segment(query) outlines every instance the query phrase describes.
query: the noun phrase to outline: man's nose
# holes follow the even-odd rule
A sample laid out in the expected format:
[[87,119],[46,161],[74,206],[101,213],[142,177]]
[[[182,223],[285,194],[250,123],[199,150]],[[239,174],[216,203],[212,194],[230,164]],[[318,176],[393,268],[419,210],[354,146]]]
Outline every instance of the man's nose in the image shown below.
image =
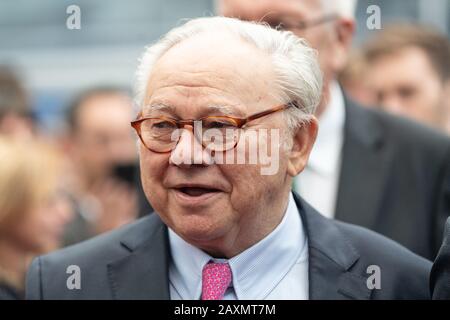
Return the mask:
[[180,167],[189,167],[193,165],[207,165],[212,164],[212,159],[211,155],[202,145],[198,138],[196,138],[192,130],[184,129],[180,129],[180,134],[178,142],[174,149],[171,152],[169,160],[170,164],[173,164]]

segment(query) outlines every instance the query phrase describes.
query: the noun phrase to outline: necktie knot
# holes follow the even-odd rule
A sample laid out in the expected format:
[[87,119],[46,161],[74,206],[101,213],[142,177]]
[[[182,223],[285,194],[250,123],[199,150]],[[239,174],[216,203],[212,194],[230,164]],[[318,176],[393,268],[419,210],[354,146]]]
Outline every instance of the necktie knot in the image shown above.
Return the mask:
[[225,293],[232,280],[232,274],[231,269],[228,263],[216,263],[210,262],[204,266],[202,274],[202,300],[221,300]]

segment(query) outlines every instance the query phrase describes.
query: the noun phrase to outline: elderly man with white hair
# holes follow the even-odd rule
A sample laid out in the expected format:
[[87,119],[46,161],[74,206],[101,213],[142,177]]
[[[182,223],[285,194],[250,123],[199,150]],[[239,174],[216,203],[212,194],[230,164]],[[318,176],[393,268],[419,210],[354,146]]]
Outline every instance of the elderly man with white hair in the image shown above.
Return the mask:
[[[319,127],[313,113],[320,100],[322,79],[315,52],[291,32],[281,32],[259,24],[220,17],[194,19],[171,31],[145,52],[138,70],[137,98],[142,110],[132,125],[140,139],[140,157],[143,187],[155,213],[122,228],[80,244],[35,259],[30,268],[27,280],[27,298],[32,299],[227,299],[427,299],[430,263],[388,239],[364,229],[324,218],[291,190],[292,178],[304,170]],[[76,266],[73,270],[66,274],[68,266]],[[263,171],[269,165],[275,170]],[[80,277],[76,283],[76,271]]]

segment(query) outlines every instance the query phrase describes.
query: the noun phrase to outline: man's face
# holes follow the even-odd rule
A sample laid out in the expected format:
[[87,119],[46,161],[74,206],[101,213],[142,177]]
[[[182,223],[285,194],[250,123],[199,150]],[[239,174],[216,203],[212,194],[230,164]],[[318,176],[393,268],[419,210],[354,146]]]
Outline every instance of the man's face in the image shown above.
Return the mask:
[[304,21],[313,21],[325,17],[327,14],[322,5],[321,0],[262,0],[258,1],[250,0],[221,0],[219,8],[222,14],[250,21],[263,21],[267,22],[272,26],[286,26],[284,29],[291,31],[298,36],[307,40],[310,46],[318,50],[319,56],[319,61],[324,77],[324,90],[327,90],[327,85],[345,65],[353,30],[353,24],[352,20],[339,18],[335,20],[320,24],[304,29],[294,27],[298,23]]
[[374,91],[376,102],[386,110],[392,113],[408,117],[433,126],[439,126],[443,116],[442,112],[444,104],[444,87],[442,83],[426,55],[420,48],[406,48],[398,52],[379,57],[370,65],[370,69],[368,73],[368,80],[370,88]]
[[130,119],[132,119],[132,108],[130,99],[123,95],[119,94],[104,94],[92,97],[83,103],[78,112],[77,128],[74,133],[74,138],[75,155],[82,166],[85,174],[94,180],[99,178],[103,178],[110,173],[112,166],[117,163],[132,162],[137,157],[135,143],[129,124]]
[[[187,241],[201,248],[221,255],[226,254],[217,248],[241,246],[237,241],[245,242],[242,238],[251,238],[254,233],[267,233],[284,209],[290,184],[287,172],[287,160],[281,151],[277,173],[270,175],[262,175],[260,164],[185,164],[176,160],[192,150],[192,145],[198,143],[191,131],[185,130],[173,151],[166,153],[155,153],[141,145],[140,150],[141,171],[144,190],[150,202],[166,224]],[[246,43],[226,34],[219,38],[214,34],[205,33],[182,42],[171,49],[158,60],[149,78],[143,116],[162,116],[178,119],[198,119],[205,116],[217,116],[223,114],[216,108],[224,106],[230,109],[233,116],[241,118],[272,107],[280,103],[273,95],[274,76],[271,67],[271,59]],[[250,123],[246,130],[285,128],[282,113],[275,113]],[[205,149],[199,148],[191,157],[208,157]],[[153,109],[156,104],[168,107],[162,110]],[[280,142],[285,133],[280,129]],[[270,141],[258,141],[261,146]]]

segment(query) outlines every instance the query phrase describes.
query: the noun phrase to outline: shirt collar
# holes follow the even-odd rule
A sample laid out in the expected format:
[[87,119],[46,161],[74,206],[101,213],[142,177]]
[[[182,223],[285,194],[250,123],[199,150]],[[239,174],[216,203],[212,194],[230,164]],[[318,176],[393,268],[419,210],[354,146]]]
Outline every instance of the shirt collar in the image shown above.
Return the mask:
[[[288,206],[281,223],[266,237],[254,245],[228,261],[233,274],[233,286],[237,299],[245,300],[256,299],[263,299],[270,293],[289,271],[301,256],[307,256],[307,240],[302,225],[301,218],[291,192],[289,197]],[[214,259],[206,253],[186,242],[169,228],[169,240],[172,256],[171,266],[169,271],[172,275],[171,280],[176,279],[176,283],[171,283],[183,299],[199,299],[201,295],[202,270],[205,264],[212,260],[216,262],[223,262],[223,259]]]
[[336,170],[339,165],[340,157],[340,152],[342,147],[344,130],[345,116],[345,105],[343,93],[339,85],[335,80],[330,85],[330,101],[324,111],[319,120],[319,128],[316,141],[310,155],[308,163],[308,168],[326,176],[332,175]]

